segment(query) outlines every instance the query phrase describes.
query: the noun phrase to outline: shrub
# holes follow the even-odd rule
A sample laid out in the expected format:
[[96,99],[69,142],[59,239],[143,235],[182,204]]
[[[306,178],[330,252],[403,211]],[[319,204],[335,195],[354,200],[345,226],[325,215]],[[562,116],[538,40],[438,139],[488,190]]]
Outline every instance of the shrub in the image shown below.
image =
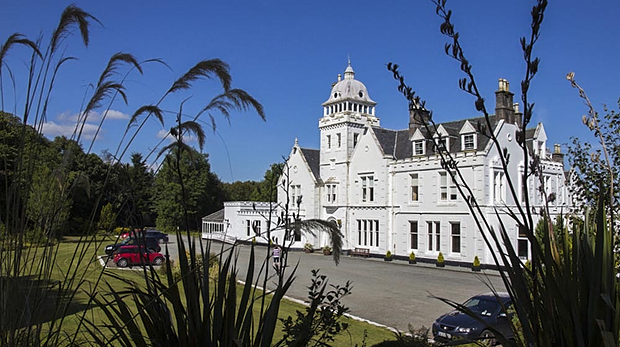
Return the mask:
[[391,251],[388,250],[386,253],[386,256],[384,257],[388,258],[392,258],[392,254]]
[[478,256],[475,256],[473,262],[473,266],[476,267],[480,267],[480,262]]
[[313,245],[311,243],[307,242],[304,246],[303,249],[304,251],[308,251],[310,252],[314,251]]
[[118,227],[114,228],[114,234],[119,235],[128,232],[130,232],[132,229],[128,227]]
[[415,253],[412,251],[409,255],[409,260],[411,261],[415,261],[416,259]]
[[322,251],[327,252],[331,252],[332,250],[332,248],[330,246],[326,245],[323,248],[322,246]]
[[437,259],[437,263],[442,264],[443,264],[445,260],[443,255],[442,252],[439,252]]

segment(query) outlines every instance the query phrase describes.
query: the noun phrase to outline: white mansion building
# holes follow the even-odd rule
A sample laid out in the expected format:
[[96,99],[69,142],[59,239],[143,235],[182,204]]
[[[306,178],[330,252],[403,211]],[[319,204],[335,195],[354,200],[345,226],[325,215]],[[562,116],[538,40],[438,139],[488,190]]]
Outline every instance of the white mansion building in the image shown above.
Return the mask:
[[[355,74],[350,64],[333,86],[319,122],[321,140],[319,149],[301,148],[296,139],[288,160],[288,193],[291,202],[303,195],[300,207],[300,218],[330,220],[338,223],[344,236],[344,249],[365,248],[373,255],[384,256],[388,250],[399,257],[407,257],[413,250],[418,260],[435,261],[440,251],[448,262],[471,263],[475,255],[484,264],[493,264],[490,249],[486,246],[467,205],[448,173],[442,167],[440,157],[435,152],[432,137],[439,137],[456,161],[486,219],[498,230],[501,218],[521,258],[529,258],[529,243],[506,211],[523,202],[522,173],[524,169],[523,154],[515,138],[520,115],[507,81],[500,79],[495,112],[491,117],[492,131],[509,154],[508,171],[519,195],[518,202],[510,194],[497,150],[489,139],[478,131],[478,123],[485,123],[484,118],[461,119],[439,124],[433,128],[435,133],[430,134],[409,115],[409,127],[400,131],[381,128],[376,112],[376,106],[363,83],[355,79]],[[252,240],[256,226],[264,232],[267,226],[266,219],[270,203],[227,202],[223,212],[203,218],[203,232],[206,238],[215,233],[226,234],[227,239]],[[547,151],[547,139],[543,125],[539,124],[534,128],[527,130],[525,135],[529,152],[540,156],[546,190],[556,196],[550,207],[551,216],[567,212],[570,204],[562,156],[558,145],[554,146],[554,154]],[[540,177],[531,177],[528,182],[530,203],[534,210],[539,211],[544,199],[539,191]],[[308,242],[317,248],[331,243],[326,233],[314,236],[303,234],[292,244],[299,249]],[[287,201],[286,190],[281,188],[278,198],[280,208]]]

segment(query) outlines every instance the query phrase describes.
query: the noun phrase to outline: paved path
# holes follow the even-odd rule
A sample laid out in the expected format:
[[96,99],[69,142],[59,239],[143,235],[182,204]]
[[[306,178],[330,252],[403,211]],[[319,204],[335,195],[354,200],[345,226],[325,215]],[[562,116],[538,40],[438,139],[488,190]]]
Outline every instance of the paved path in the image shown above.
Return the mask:
[[[448,267],[441,269],[427,265],[410,265],[404,261],[385,262],[381,259],[367,259],[356,257],[343,256],[338,267],[334,263],[332,257],[317,253],[308,254],[301,252],[290,252],[288,272],[299,262],[295,283],[286,294],[291,297],[307,301],[307,288],[310,284],[311,269],[320,269],[320,273],[328,276],[331,284],[343,284],[349,279],[353,286],[352,294],[342,301],[350,308],[351,314],[401,330],[407,330],[410,323],[415,329],[423,326],[429,328],[437,317],[451,310],[449,306],[431,296],[447,298],[461,302],[476,294],[490,292],[485,283],[490,283],[501,292],[504,288],[501,279],[494,270],[478,275],[466,269]],[[243,245],[237,247],[236,253],[239,267],[239,279],[244,279],[247,267],[250,246]],[[265,257],[267,251],[266,247],[256,246],[257,262]],[[212,252],[219,252],[223,244],[213,242]],[[231,245],[224,245],[225,249]]]

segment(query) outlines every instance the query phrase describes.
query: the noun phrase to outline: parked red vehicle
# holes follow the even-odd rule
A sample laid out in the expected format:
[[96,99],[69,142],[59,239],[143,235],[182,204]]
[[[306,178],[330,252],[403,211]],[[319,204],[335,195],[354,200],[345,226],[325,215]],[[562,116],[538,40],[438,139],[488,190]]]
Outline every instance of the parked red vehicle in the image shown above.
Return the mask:
[[148,249],[143,246],[135,245],[128,245],[126,246],[121,246],[118,250],[114,252],[114,261],[117,265],[119,267],[123,268],[129,265],[147,265],[145,264],[160,265],[164,263],[164,255],[151,249]]

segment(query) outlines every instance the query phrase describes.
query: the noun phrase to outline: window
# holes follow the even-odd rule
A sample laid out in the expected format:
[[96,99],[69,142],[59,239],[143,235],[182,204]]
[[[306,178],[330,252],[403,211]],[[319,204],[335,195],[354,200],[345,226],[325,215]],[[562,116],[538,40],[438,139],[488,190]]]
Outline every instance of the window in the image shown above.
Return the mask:
[[449,190],[449,195],[450,201],[456,201],[458,198],[458,192],[455,181],[454,181],[451,176],[449,179],[450,183]]
[[424,155],[425,151],[425,144],[423,140],[418,140],[414,142],[414,155]]
[[252,227],[256,235],[260,235],[261,233],[261,221],[259,220],[257,220],[252,223]]
[[418,249],[418,222],[416,221],[409,221],[410,229],[410,248],[416,250]]
[[419,177],[417,173],[410,175],[411,185],[411,201],[415,202],[419,201]]
[[438,221],[433,222],[428,220],[427,224],[428,242],[428,249],[429,251],[433,251],[433,243],[435,243],[435,251],[440,251],[440,222]]
[[448,195],[447,176],[447,172],[440,172],[439,175],[440,175],[439,180],[439,187],[440,201],[447,201],[448,199]]
[[360,177],[362,184],[362,202],[370,202],[374,201],[374,179],[372,175],[367,175],[369,176],[362,176]]
[[246,220],[246,226],[247,236],[250,236],[251,234],[251,222],[250,220]]
[[291,202],[295,208],[298,204],[298,201],[301,197],[301,185],[292,185],[290,186]]
[[327,148],[330,149],[331,147],[331,135],[327,135]]
[[340,148],[341,146],[341,134],[339,133],[337,133],[337,147]]
[[460,227],[460,223],[458,222],[452,222],[451,225],[451,229],[452,249],[452,253],[460,253],[461,247],[461,240],[460,236],[461,234]]
[[359,134],[358,135],[357,133],[353,135],[353,147],[355,147],[356,146],[358,142]]
[[366,246],[379,247],[379,220],[357,220],[358,228],[358,246]]
[[437,152],[442,151],[440,150],[446,151],[448,147],[448,139],[445,137],[438,137],[434,140],[436,140],[436,150]]
[[336,187],[338,187],[334,184],[328,184],[327,186],[326,184],[327,190],[327,202],[330,203],[335,203],[336,201]]
[[462,135],[462,150],[471,150],[476,149],[475,142],[475,134],[471,133],[473,134],[466,134]]
[[528,242],[526,230],[524,226],[517,226],[518,230],[519,230],[518,241],[517,248],[518,246],[518,255],[520,259],[528,259],[529,255],[529,242]]
[[499,169],[496,171],[494,171],[493,178],[493,198],[495,202],[501,203],[505,202],[505,176],[504,172]]

